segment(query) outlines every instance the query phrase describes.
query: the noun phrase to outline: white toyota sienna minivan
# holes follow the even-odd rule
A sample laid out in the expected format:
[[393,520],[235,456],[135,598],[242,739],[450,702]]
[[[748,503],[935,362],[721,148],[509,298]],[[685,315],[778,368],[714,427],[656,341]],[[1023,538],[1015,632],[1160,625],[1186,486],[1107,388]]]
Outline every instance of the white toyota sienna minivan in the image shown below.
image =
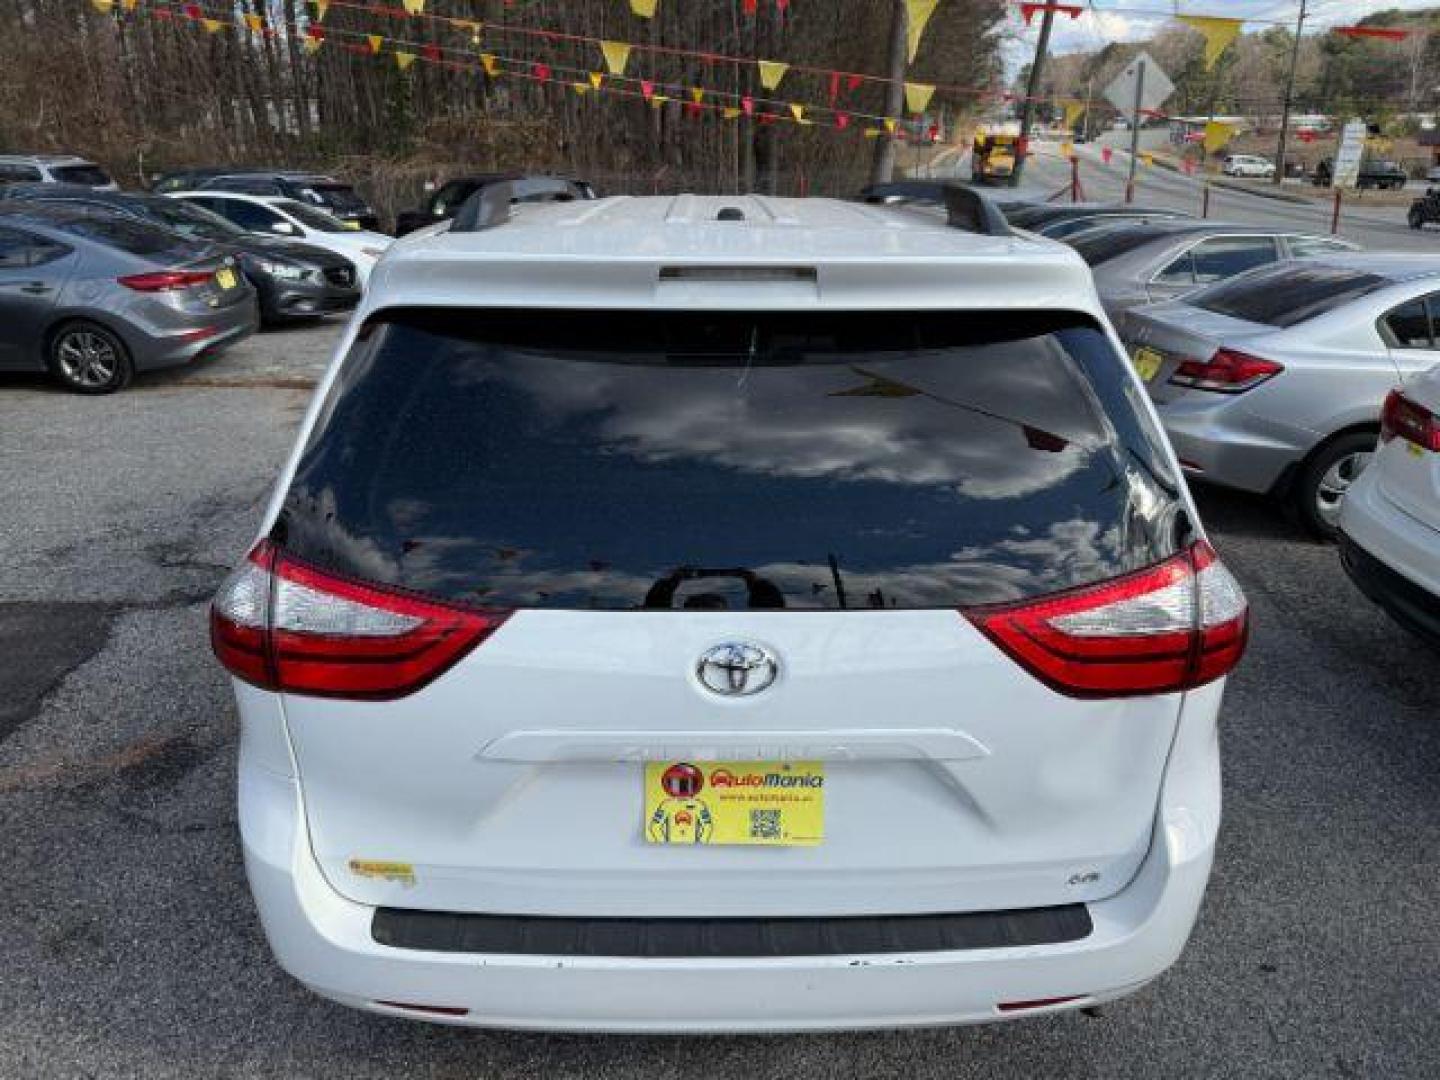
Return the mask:
[[981,1022],[1091,1005],[1134,991],[1174,962],[1195,923],[1221,815],[1216,721],[1224,680],[1246,643],[1246,600],[1205,539],[1178,468],[1077,257],[1059,244],[1011,234],[990,204],[958,189],[941,210],[753,197],[628,198],[516,207],[492,189],[453,221],[399,241],[381,262],[311,409],[252,549],[214,601],[212,645],[233,676],[242,726],[238,808],[248,877],[271,947],[283,968],[327,998],[390,1015],[498,1027],[625,1031],[793,1030]]

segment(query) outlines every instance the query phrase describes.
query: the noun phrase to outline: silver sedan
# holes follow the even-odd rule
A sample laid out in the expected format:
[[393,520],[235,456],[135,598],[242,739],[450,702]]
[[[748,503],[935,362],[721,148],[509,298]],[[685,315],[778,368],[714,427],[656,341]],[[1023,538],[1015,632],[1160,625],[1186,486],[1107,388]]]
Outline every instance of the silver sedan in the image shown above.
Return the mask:
[[1440,363],[1440,255],[1356,254],[1327,256],[1261,268],[1176,300],[1130,311],[1119,328],[1183,466],[1193,478],[1292,501],[1304,521],[1320,536],[1334,537],[1343,493],[1364,467],[1375,447],[1382,404],[1388,391]]
[[1137,306],[1169,299],[1257,267],[1304,257],[1357,250],[1357,245],[1336,237],[1305,234],[1262,226],[1191,220],[1172,220],[1099,226],[1066,239],[1092,267],[1096,285],[1107,313],[1117,326],[1124,312]]

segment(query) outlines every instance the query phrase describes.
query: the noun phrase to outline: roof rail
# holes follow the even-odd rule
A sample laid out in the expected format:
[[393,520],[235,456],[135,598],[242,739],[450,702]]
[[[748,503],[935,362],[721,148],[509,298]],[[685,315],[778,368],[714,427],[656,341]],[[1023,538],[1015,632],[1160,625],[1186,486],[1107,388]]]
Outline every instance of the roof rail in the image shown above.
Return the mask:
[[511,213],[512,189],[510,182],[499,182],[486,185],[466,199],[457,212],[450,226],[451,233],[480,231],[504,224],[510,220]]
[[956,181],[908,179],[869,185],[859,195],[866,202],[888,204],[913,202],[943,205],[947,212],[947,226],[981,234],[1003,236],[1011,234],[1010,226],[998,208],[981,192]]

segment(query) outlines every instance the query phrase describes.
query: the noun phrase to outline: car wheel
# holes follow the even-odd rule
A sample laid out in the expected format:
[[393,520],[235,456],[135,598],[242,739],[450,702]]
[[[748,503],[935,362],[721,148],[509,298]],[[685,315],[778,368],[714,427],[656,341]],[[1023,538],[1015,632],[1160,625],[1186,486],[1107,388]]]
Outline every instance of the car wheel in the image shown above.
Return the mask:
[[111,331],[93,322],[77,321],[64,324],[50,338],[47,361],[50,372],[70,389],[79,393],[96,395],[116,392],[130,383],[134,372],[132,361],[122,341]]
[[1331,440],[1315,452],[1303,470],[1295,493],[1297,508],[1304,523],[1315,535],[1325,540],[1334,540],[1338,534],[1341,505],[1346,492],[1367,466],[1374,452],[1378,437],[1375,432],[1356,432]]

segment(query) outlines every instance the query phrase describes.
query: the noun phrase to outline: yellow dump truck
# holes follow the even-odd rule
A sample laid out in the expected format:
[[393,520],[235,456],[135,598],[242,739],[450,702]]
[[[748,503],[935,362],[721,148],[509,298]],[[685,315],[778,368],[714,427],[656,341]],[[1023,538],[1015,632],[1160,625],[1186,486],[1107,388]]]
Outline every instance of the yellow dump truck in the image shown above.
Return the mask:
[[979,183],[1006,182],[1014,171],[1019,144],[1019,133],[987,131],[983,129],[975,134],[972,157],[972,179]]

